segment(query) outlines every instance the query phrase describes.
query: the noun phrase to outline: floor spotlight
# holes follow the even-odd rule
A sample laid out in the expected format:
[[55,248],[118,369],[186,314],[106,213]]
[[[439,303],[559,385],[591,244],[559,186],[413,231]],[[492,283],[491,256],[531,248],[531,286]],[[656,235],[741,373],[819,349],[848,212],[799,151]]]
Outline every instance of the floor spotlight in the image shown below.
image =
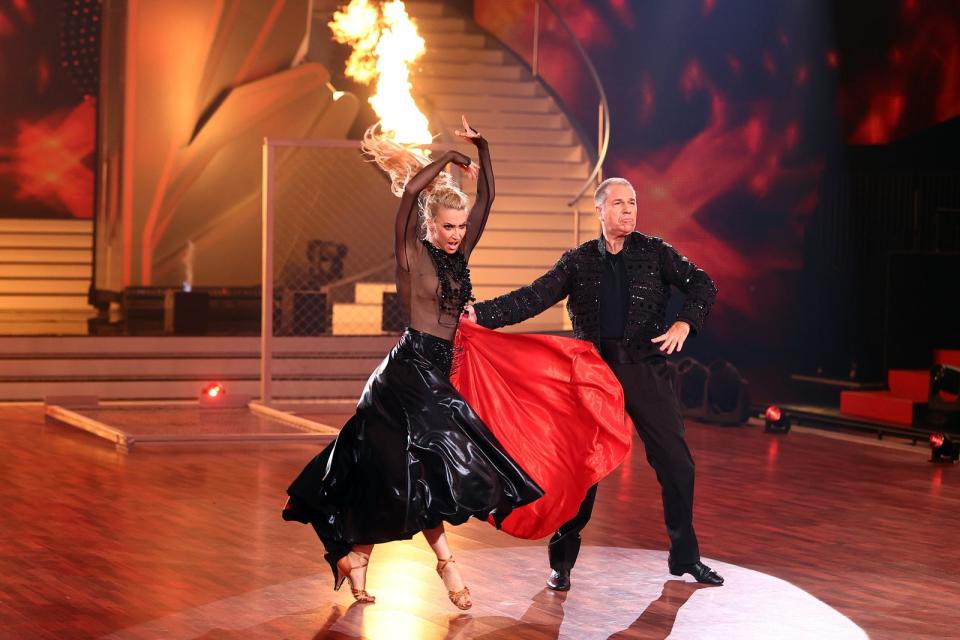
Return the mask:
[[954,441],[948,436],[941,432],[937,432],[929,435],[929,442],[931,449],[931,457],[930,462],[947,463],[956,463],[960,457],[960,443]]
[[765,426],[764,431],[768,433],[786,433],[790,431],[791,425],[789,417],[785,416],[781,409],[775,405],[769,405],[764,414]]
[[203,394],[212,399],[217,398],[221,396],[226,393],[225,389],[222,384],[218,383],[212,383],[203,388]]

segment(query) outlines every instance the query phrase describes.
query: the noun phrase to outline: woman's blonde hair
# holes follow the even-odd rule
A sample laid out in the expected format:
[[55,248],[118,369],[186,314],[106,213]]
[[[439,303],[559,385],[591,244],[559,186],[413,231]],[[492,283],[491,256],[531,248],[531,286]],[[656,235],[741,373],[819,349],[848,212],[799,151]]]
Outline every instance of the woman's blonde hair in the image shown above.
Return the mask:
[[[364,134],[361,146],[362,152],[378,165],[391,178],[391,192],[398,197],[402,197],[407,183],[424,167],[430,164],[431,160],[413,147],[401,144],[379,131],[379,123],[368,128]],[[449,172],[441,171],[437,176],[424,190],[425,197],[421,197],[421,212],[426,220],[433,220],[439,208],[466,209],[469,203],[469,198],[458,186]]]

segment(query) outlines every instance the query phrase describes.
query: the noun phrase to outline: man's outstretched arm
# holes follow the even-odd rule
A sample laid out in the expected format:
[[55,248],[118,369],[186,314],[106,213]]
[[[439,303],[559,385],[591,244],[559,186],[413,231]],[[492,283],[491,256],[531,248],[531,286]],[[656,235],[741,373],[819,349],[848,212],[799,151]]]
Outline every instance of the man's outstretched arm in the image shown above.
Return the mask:
[[529,285],[486,301],[473,305],[477,323],[487,328],[493,329],[522,322],[541,313],[566,297],[569,293],[573,267],[572,251],[568,251],[558,261],[552,269]]

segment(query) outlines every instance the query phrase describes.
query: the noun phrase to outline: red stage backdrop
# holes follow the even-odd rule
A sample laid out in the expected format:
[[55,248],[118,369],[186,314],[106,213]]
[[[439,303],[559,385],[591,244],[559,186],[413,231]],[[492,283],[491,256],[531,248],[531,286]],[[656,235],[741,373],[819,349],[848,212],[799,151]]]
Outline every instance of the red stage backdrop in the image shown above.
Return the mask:
[[[821,169],[833,154],[841,153],[843,143],[882,143],[960,114],[960,4],[946,0],[853,0],[844,2],[775,0],[677,0],[639,3],[626,0],[553,0],[593,60],[609,95],[613,135],[604,175],[627,177],[638,189],[638,230],[663,237],[708,271],[719,284],[720,296],[704,338],[725,352],[739,346],[788,344],[796,329],[796,303],[805,222],[816,209]],[[579,122],[589,141],[596,134],[597,102],[590,77],[550,11],[541,10],[540,73]],[[531,60],[532,3],[524,0],[475,0],[477,21],[525,59]]]
[[94,204],[94,160],[96,121],[95,97],[97,92],[99,67],[100,4],[98,0],[1,0],[0,5],[0,171],[0,218],[91,218]]

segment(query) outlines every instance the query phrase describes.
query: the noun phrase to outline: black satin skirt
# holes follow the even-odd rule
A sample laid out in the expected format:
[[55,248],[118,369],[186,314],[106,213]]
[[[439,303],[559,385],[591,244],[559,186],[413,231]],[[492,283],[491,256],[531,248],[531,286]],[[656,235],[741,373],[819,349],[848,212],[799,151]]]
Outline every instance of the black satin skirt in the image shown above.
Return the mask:
[[290,499],[283,512],[284,519],[311,524],[324,544],[331,567],[355,545],[372,544],[410,538],[418,532],[446,522],[457,526],[473,516],[485,520],[491,515],[498,526],[511,511],[544,495],[540,488],[507,453],[449,381],[453,350],[450,342],[409,328],[394,348],[368,380],[353,417],[342,428],[336,440],[309,462],[288,489]]

